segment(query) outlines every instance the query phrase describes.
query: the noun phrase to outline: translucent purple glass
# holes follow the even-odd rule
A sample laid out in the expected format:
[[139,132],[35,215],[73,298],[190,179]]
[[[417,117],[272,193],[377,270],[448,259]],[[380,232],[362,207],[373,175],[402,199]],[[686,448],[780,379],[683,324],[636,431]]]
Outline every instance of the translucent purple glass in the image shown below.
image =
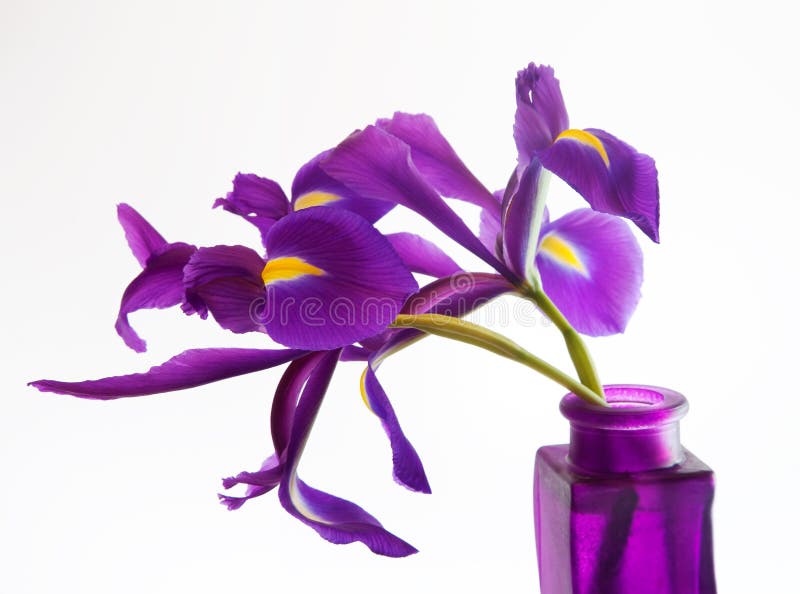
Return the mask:
[[712,550],[711,513],[714,485],[712,470],[679,444],[679,421],[686,413],[689,404],[679,392],[650,386],[618,385],[605,387],[609,408],[589,404],[570,393],[561,400],[561,411],[571,425],[570,445],[543,446],[536,455],[534,494],[537,551],[542,594],[710,594],[716,593]]

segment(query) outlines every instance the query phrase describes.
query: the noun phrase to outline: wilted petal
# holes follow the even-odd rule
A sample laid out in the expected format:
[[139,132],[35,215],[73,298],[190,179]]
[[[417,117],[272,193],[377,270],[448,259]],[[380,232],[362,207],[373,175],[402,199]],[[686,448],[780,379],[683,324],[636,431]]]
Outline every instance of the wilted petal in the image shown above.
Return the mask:
[[542,164],[565,181],[583,196],[594,210],[629,218],[653,241],[659,242],[659,192],[655,162],[649,155],[637,152],[634,148],[604,131],[595,129],[564,131],[551,148],[542,153]]
[[248,485],[244,496],[235,496],[227,494],[218,494],[221,502],[231,510],[239,509],[245,502],[268,492],[278,485],[283,478],[285,467],[286,449],[289,444],[296,406],[301,392],[311,373],[323,357],[325,353],[309,353],[292,361],[285,371],[276,389],[272,404],[271,419],[271,432],[276,451],[264,461],[257,472],[241,472],[235,476],[223,479],[223,488],[228,489],[240,484]]
[[416,282],[386,239],[362,217],[348,211],[334,208],[310,208],[290,215],[275,224],[267,236],[266,246],[269,259],[262,273],[262,280],[267,284],[267,307],[263,321],[269,335],[279,343],[297,348],[324,350],[344,346],[378,333],[394,320],[406,298],[418,288]]
[[241,246],[215,246],[207,248],[201,248],[193,255],[184,269],[184,281],[188,304],[184,308],[189,314],[194,310],[203,314],[207,308],[221,326],[236,333],[255,331],[263,331],[263,325],[260,320],[265,306],[266,295],[261,277],[264,261],[254,250]]
[[514,125],[514,136],[519,155],[519,163],[524,166],[528,164],[533,156],[550,146],[560,132],[568,128],[569,122],[558,79],[556,79],[552,68],[548,66],[537,66],[532,63],[516,75],[516,94],[517,106]]
[[536,263],[540,273],[544,290],[578,332],[593,336],[615,334],[623,331],[639,300],[642,280],[642,252],[632,232],[625,221],[613,216],[595,212],[589,209],[581,209],[567,214],[544,227]]
[[214,204],[214,208],[221,206],[224,210],[240,216],[257,227],[263,236],[275,221],[286,215],[289,211],[289,201],[280,186],[272,180],[253,174],[238,173],[233,180],[233,190],[224,198],[217,199]]
[[377,122],[377,126],[397,137],[410,147],[412,160],[417,169],[438,192],[444,196],[466,201],[485,209],[499,211],[498,205],[491,194],[468,169],[438,129],[433,119],[425,114],[411,114],[396,112],[391,119],[382,119]]
[[297,466],[337,362],[339,351],[333,351],[325,354],[310,376],[297,407],[291,434],[291,439],[286,452],[286,471],[279,490],[280,502],[289,513],[317,531],[325,539],[336,544],[362,542],[375,553],[395,557],[405,556],[417,552],[414,548],[384,529],[376,519],[357,505],[308,486],[297,477]]
[[91,399],[108,400],[125,397],[142,396],[190,388],[229,378],[275,367],[303,355],[305,351],[289,349],[274,350],[219,348],[215,349],[195,349],[186,351],[151,369],[147,372],[76,382],[67,382],[52,380],[39,380],[29,384],[42,391],[71,395]]
[[249,500],[265,494],[278,486],[283,475],[284,468],[277,455],[273,454],[265,460],[258,472],[242,472],[235,476],[223,479],[223,488],[228,489],[240,484],[248,485],[244,496],[236,496],[225,494],[218,494],[220,501],[230,510],[235,510],[240,508]]
[[417,453],[403,432],[393,408],[375,373],[380,363],[380,360],[372,360],[366,367],[361,380],[361,388],[362,396],[369,409],[379,418],[390,441],[393,460],[393,475],[396,481],[412,490],[427,493],[431,492],[430,487],[421,462]]
[[332,176],[363,196],[387,201],[405,206],[421,215],[450,237],[503,274],[508,273],[507,269],[491,252],[487,250],[459,216],[454,212],[415,168],[408,145],[389,133],[374,126],[369,126],[362,131],[354,133],[334,149],[322,163],[322,167]]
[[148,257],[144,270],[129,284],[123,295],[115,328],[128,347],[138,352],[145,352],[146,344],[131,327],[128,321],[128,314],[141,309],[150,308],[167,308],[184,302],[183,268],[197,249],[193,246],[181,243],[166,245],[161,253],[157,253]]
[[117,208],[118,219],[123,229],[130,248],[140,265],[144,268],[150,256],[162,250],[167,244],[166,240],[132,207],[122,202]]
[[401,232],[402,233],[387,234],[386,237],[405,265],[411,271],[435,277],[441,277],[455,274],[463,269],[456,263],[435,244],[416,234]]
[[[396,481],[413,490],[429,493],[430,488],[419,456],[403,432],[390,401],[376,375],[377,369],[386,358],[425,336],[424,332],[412,329],[394,329],[382,336],[380,344],[368,344],[374,341],[364,341],[375,350],[362,376],[361,383],[362,396],[366,405],[379,419],[389,439],[393,461],[393,475]],[[470,312],[501,294],[515,290],[514,286],[501,276],[487,273],[460,273],[438,280],[426,286],[408,300],[404,306],[403,313],[437,313],[460,316]]]
[[535,276],[534,261],[537,243],[542,222],[549,174],[543,170],[538,160],[534,158],[524,170],[515,190],[508,192],[503,204],[502,217],[502,245],[504,259],[513,272],[521,279],[532,281]]
[[362,197],[331,177],[320,167],[320,162],[331,152],[328,150],[316,156],[302,167],[297,173],[292,184],[292,207],[296,211],[315,206],[335,206],[339,208],[343,208],[360,215],[371,223],[375,223],[395,206],[383,200],[376,200]]

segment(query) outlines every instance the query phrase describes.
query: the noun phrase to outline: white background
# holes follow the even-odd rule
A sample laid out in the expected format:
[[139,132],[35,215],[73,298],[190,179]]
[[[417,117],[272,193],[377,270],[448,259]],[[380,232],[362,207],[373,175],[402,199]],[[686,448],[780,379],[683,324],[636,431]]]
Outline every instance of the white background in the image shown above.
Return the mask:
[[[132,321],[151,347],[144,356],[128,351],[112,329],[120,294],[138,270],[114,217],[117,202],[132,202],[170,241],[259,245],[255,230],[231,215],[209,209],[237,171],[259,172],[288,186],[298,166],[354,129],[397,110],[428,112],[478,176],[492,189],[503,185],[516,159],[512,136],[515,72],[532,60],[555,66],[574,127],[602,127],[657,158],[662,194],[662,245],[643,243],[647,268],[642,301],[624,337],[589,340],[604,381],[661,384],[686,393],[693,407],[683,426],[683,443],[716,469],[715,547],[721,593],[786,592],[796,580],[798,513],[796,309],[798,103],[796,22],[779,3],[359,2],[0,2],[0,190],[2,194],[2,389],[0,399],[0,593],[267,592],[332,592],[537,591],[531,503],[532,464],[537,446],[567,441],[567,425],[556,408],[563,390],[521,367],[440,339],[429,339],[384,364],[380,375],[408,434],[424,459],[434,494],[413,494],[392,483],[388,445],[379,426],[362,406],[356,385],[361,366],[351,364],[338,371],[300,469],[310,484],[356,501],[422,552],[401,561],[372,556],[362,545],[332,546],[284,512],[273,493],[229,513],[216,500],[220,477],[255,467],[269,451],[268,408],[280,371],[267,372],[175,394],[101,403],[36,392],[24,383],[37,378],[82,379],[142,370],[190,347],[264,345],[264,336],[235,336],[176,310],[140,313]],[[569,364],[554,328],[501,322],[498,328],[566,369]],[[556,213],[581,205],[565,186],[554,185],[550,203]],[[411,215],[393,214],[384,229],[408,228],[438,238]]]

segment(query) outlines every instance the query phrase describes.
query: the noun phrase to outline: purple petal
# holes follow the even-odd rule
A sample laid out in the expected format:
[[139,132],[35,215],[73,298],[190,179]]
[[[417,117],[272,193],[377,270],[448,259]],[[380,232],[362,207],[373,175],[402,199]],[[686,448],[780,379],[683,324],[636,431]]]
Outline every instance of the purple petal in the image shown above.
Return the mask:
[[371,223],[375,223],[392,209],[394,205],[383,200],[376,200],[362,197],[331,177],[320,167],[320,163],[331,151],[321,153],[308,162],[297,172],[292,185],[292,205],[294,210],[298,211],[312,206],[329,205],[347,209],[360,215]]
[[492,195],[468,169],[438,129],[433,119],[425,114],[411,114],[396,112],[392,118],[379,120],[377,126],[400,139],[410,147],[412,160],[417,169],[439,193],[445,196],[466,201],[486,209],[499,211],[498,206]]
[[123,229],[130,248],[140,265],[145,268],[147,261],[154,253],[159,252],[167,245],[166,240],[132,207],[124,203],[117,205],[118,219]]
[[503,254],[506,262],[519,278],[531,281],[535,275],[534,261],[539,232],[543,217],[548,174],[542,171],[540,163],[534,158],[523,172],[515,192],[508,193],[503,205],[502,234]]
[[486,248],[492,253],[501,258],[502,256],[502,247],[497,240],[500,238],[501,224],[501,207],[504,191],[502,190],[494,193],[494,197],[497,203],[497,207],[493,209],[482,209],[480,215],[479,238]]
[[248,485],[244,496],[236,496],[225,494],[218,494],[220,501],[230,510],[235,510],[240,508],[249,500],[263,495],[269,492],[277,486],[282,478],[284,469],[283,465],[274,453],[265,460],[258,472],[242,472],[235,476],[223,479],[223,488],[228,489],[240,484]]
[[389,241],[407,268],[411,271],[435,277],[442,277],[454,274],[463,269],[457,264],[435,244],[415,234],[402,232],[401,233],[389,234],[385,236]]
[[296,411],[290,441],[286,454],[286,470],[279,491],[279,498],[283,506],[289,513],[317,531],[325,539],[336,544],[362,542],[375,553],[395,557],[405,556],[417,552],[414,548],[384,529],[376,519],[357,505],[308,486],[297,477],[297,465],[334,370],[339,354],[338,350],[326,353],[312,373],[304,390]]
[[585,130],[569,130],[542,154],[542,164],[565,181],[584,197],[594,210],[629,218],[653,241],[659,242],[659,192],[655,162],[649,155],[638,152],[628,144],[601,130],[589,129]]
[[271,432],[276,451],[267,458],[256,472],[241,472],[235,476],[223,479],[223,488],[228,489],[240,484],[248,485],[244,496],[235,496],[227,494],[218,494],[221,502],[231,510],[238,509],[247,501],[267,493],[281,482],[285,468],[284,462],[294,419],[294,414],[301,391],[311,373],[323,357],[324,353],[310,353],[292,361],[284,373],[274,395],[271,416]]
[[559,133],[568,128],[569,122],[558,79],[556,79],[552,68],[548,66],[537,66],[531,62],[525,69],[518,72],[516,80],[516,96],[517,106],[514,125],[514,136],[519,155],[519,163],[526,166],[534,155],[550,146],[555,140]]
[[123,294],[115,327],[117,332],[123,339],[127,346],[138,352],[145,352],[146,344],[131,327],[128,321],[128,313],[147,308],[166,308],[183,303],[185,292],[183,281],[183,269],[196,249],[194,246],[181,243],[167,244],[161,253],[156,253],[148,258],[144,269],[128,286]]
[[371,125],[364,130],[354,133],[333,150],[321,165],[329,174],[365,197],[380,199],[405,206],[421,215],[450,237],[503,274],[508,273],[506,267],[490,252],[483,245],[462,220],[446,203],[414,167],[408,145],[389,133]]
[[623,331],[639,300],[642,280],[642,253],[634,236],[627,224],[621,219],[587,209],[580,209],[572,212],[554,221],[544,228],[536,263],[540,272],[543,288],[577,331],[592,336],[615,334]]
[[[279,343],[296,348],[323,350],[344,346],[378,333],[394,320],[406,298],[417,289],[416,281],[405,267],[387,239],[361,217],[348,211],[334,208],[309,208],[286,217],[274,225],[267,237],[266,246],[269,259],[264,273],[267,284],[267,309],[262,320],[269,335]],[[269,279],[269,267],[275,265],[282,273]]]
[[237,376],[275,367],[303,355],[306,351],[287,349],[280,350],[232,349],[217,348],[188,350],[155,367],[146,372],[78,382],[66,382],[51,380],[39,380],[29,384],[42,391],[58,393],[93,399],[108,400],[125,397],[149,395],[190,388]]
[[188,304],[183,308],[190,314],[192,309],[201,313],[208,309],[220,326],[236,333],[264,330],[259,320],[265,305],[266,294],[261,276],[265,261],[254,251],[242,246],[216,246],[207,248],[201,248],[193,255],[184,269],[184,281]]
[[224,198],[217,199],[214,204],[214,208],[221,207],[226,211],[240,216],[258,228],[263,236],[275,221],[286,215],[289,211],[289,201],[285,194],[278,184],[272,180],[252,174],[237,173],[233,181],[233,190]]
[[393,475],[396,481],[414,491],[430,494],[431,490],[420,459],[416,451],[404,434],[392,406],[375,373],[379,362],[371,362],[365,369],[361,384],[362,396],[372,412],[380,419],[391,445],[393,462]]

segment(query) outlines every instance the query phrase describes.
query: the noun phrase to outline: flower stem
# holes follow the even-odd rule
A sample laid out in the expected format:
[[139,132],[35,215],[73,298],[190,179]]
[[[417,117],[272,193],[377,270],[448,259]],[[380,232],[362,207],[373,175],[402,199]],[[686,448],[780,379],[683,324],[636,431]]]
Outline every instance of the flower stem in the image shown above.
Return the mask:
[[537,305],[544,315],[551,320],[563,335],[567,348],[581,382],[591,390],[604,398],[603,388],[593,361],[585,344],[578,332],[573,328],[558,308],[541,289],[532,288],[524,293],[533,303]]
[[605,400],[597,391],[578,381],[529,352],[513,341],[493,331],[467,321],[446,315],[434,314],[405,315],[400,314],[393,323],[392,327],[414,328],[425,332],[476,346],[523,364],[546,376],[592,404],[606,405]]

